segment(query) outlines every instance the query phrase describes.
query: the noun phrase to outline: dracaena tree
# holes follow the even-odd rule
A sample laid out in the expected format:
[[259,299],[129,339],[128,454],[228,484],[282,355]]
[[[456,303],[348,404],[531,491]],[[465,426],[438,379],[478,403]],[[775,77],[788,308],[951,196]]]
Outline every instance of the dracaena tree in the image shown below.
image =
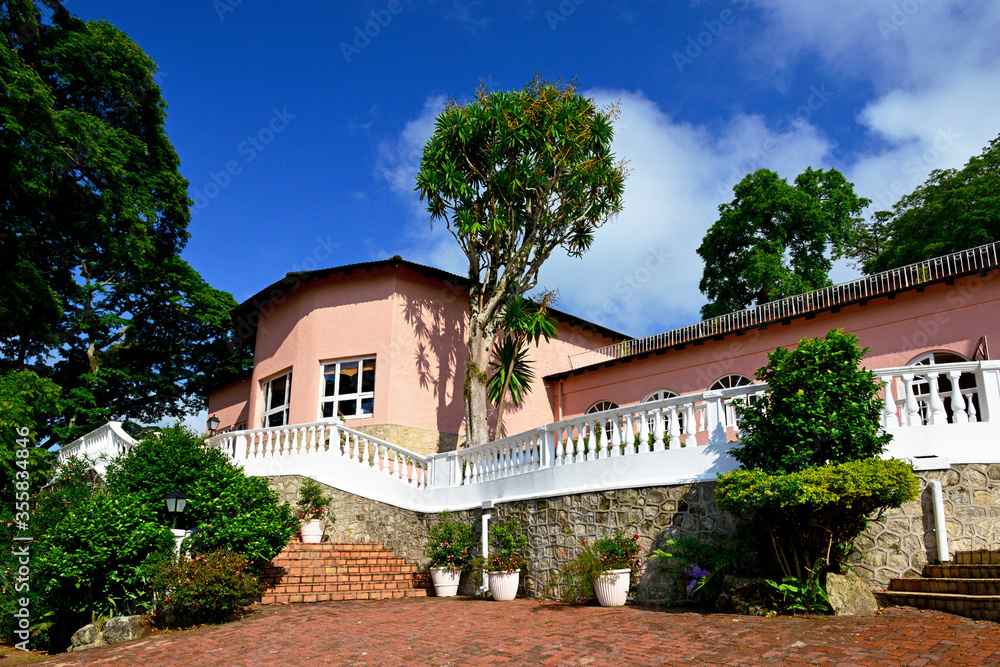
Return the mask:
[[523,295],[536,286],[540,267],[557,247],[579,258],[592,244],[595,231],[621,211],[626,168],[611,152],[615,108],[599,109],[593,101],[578,94],[575,82],[547,82],[536,76],[523,90],[491,92],[481,85],[474,100],[466,105],[451,101],[437,119],[433,135],[425,146],[416,187],[433,220],[443,220],[469,261],[469,298],[468,357],[464,386],[468,444],[474,446],[488,440],[487,393],[489,361],[501,324],[504,305],[511,297]]

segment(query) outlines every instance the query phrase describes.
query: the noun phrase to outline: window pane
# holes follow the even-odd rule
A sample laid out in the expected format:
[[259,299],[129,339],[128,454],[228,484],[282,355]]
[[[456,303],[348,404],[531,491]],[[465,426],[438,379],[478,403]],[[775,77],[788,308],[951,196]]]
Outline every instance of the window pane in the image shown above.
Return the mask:
[[344,417],[353,416],[356,414],[356,400],[351,400],[347,401],[341,401],[339,404],[339,411]]
[[283,410],[279,412],[275,413],[268,416],[267,425],[269,427],[282,426],[285,422],[285,414]]
[[333,408],[334,402],[324,402],[322,409],[322,414],[323,418],[329,418],[333,417]]
[[326,367],[326,371],[324,374],[324,396],[330,397],[335,395],[336,365],[331,365]]
[[365,398],[361,399],[362,413],[368,415],[373,415],[373,398]]
[[363,361],[362,387],[361,392],[370,392],[374,391],[375,381],[375,360],[373,359]]
[[268,409],[273,409],[281,406],[286,403],[287,376],[282,376],[281,378],[277,378],[269,383],[270,387],[270,400],[268,405]]
[[339,389],[339,395],[356,394],[358,390],[358,362],[350,362],[341,364],[339,380],[340,380]]

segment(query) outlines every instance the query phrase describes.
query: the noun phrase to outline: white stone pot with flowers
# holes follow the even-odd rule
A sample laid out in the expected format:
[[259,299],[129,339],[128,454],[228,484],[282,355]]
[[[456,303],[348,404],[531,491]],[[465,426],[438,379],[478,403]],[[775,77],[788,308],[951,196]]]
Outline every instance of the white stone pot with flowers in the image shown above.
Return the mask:
[[439,515],[437,524],[430,529],[424,553],[430,560],[430,573],[437,597],[450,597],[456,595],[459,587],[461,573],[471,567],[473,542],[471,526],[453,518],[447,510]]
[[299,488],[299,496],[296,513],[302,523],[300,527],[300,535],[303,543],[320,543],[325,533],[326,527],[334,522],[334,516],[328,507],[332,498],[326,495],[322,487],[314,480],[306,478]]
[[488,585],[493,599],[497,601],[509,601],[515,599],[519,584],[520,572],[526,565],[523,553],[527,546],[527,537],[523,534],[520,522],[515,519],[502,524],[496,524],[490,528],[490,552],[488,564]]

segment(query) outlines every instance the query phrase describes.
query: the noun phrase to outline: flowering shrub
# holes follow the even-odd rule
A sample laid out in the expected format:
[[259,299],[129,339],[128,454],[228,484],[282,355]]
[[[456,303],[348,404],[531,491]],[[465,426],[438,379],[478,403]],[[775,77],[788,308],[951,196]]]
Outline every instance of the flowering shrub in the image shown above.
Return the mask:
[[467,570],[471,567],[473,542],[471,528],[468,524],[452,519],[450,513],[446,511],[440,514],[438,523],[430,529],[424,555],[431,559],[430,568],[447,568],[453,570]]
[[721,537],[713,534],[707,542],[691,537],[680,537],[668,539],[664,544],[664,548],[655,551],[654,556],[674,572],[674,578],[677,588],[685,591],[686,599],[697,604],[712,605],[720,592],[724,577],[734,571],[746,566],[753,556],[751,546],[737,536]]
[[554,577],[550,580],[543,593],[546,596],[552,594],[554,588],[559,588],[559,597],[565,601],[585,602],[594,594],[594,582],[607,570],[629,569],[632,573],[632,582],[636,581],[641,566],[639,536],[626,537],[620,530],[610,537],[600,538],[590,545],[581,537],[578,542],[584,549]]
[[314,479],[306,478],[299,488],[300,497],[297,503],[296,516],[303,520],[321,520],[334,522],[334,514],[327,508],[332,498],[325,495],[322,487]]
[[526,563],[522,553],[527,546],[527,538],[523,535],[520,521],[512,520],[502,524],[495,524],[490,529],[490,547],[489,568],[493,571],[504,571],[509,572],[520,570]]
[[149,567],[151,587],[161,601],[154,615],[154,622],[163,627],[185,627],[197,624],[223,622],[239,617],[253,600],[261,594],[263,588],[260,580],[254,572],[251,561],[243,556],[224,549],[190,557],[183,555],[160,560]]

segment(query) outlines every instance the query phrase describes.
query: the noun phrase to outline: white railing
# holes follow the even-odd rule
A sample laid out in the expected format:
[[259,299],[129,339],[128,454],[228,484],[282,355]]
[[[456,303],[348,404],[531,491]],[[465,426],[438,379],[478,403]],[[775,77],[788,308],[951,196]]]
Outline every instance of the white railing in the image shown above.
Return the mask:
[[[729,452],[741,434],[733,401],[757,399],[768,387],[758,384],[665,399],[567,419],[476,447],[426,456],[346,427],[338,420],[226,433],[209,438],[206,445],[220,449],[249,474],[259,476],[306,475],[340,489],[395,506],[427,512],[475,507],[486,501],[533,498],[603,490],[709,480],[738,466]],[[956,463],[1000,463],[1000,361],[984,361],[881,369],[873,373],[884,382],[882,421],[894,437],[886,455],[920,461],[922,466]],[[65,448],[68,454],[85,450],[90,456],[105,455],[97,446],[119,447],[96,432]]]
[[136,444],[135,440],[124,431],[120,422],[109,422],[104,425],[59,449],[57,455],[57,460],[60,464],[70,457],[80,457],[93,461],[99,473],[103,474],[109,460],[129,450]]
[[641,338],[627,340],[604,347],[570,356],[570,363],[573,370],[584,367],[747,328],[776,322],[788,318],[866,299],[886,295],[912,287],[1000,266],[1000,242],[997,242],[931,259],[864,277],[856,280],[790,297]]
[[207,445],[224,451],[229,457],[242,464],[257,463],[257,467],[274,468],[268,465],[283,458],[304,455],[319,455],[370,468],[413,488],[425,488],[428,483],[428,462],[425,457],[397,445],[343,426],[339,420],[327,420],[314,423],[229,432],[217,435],[206,440]]

